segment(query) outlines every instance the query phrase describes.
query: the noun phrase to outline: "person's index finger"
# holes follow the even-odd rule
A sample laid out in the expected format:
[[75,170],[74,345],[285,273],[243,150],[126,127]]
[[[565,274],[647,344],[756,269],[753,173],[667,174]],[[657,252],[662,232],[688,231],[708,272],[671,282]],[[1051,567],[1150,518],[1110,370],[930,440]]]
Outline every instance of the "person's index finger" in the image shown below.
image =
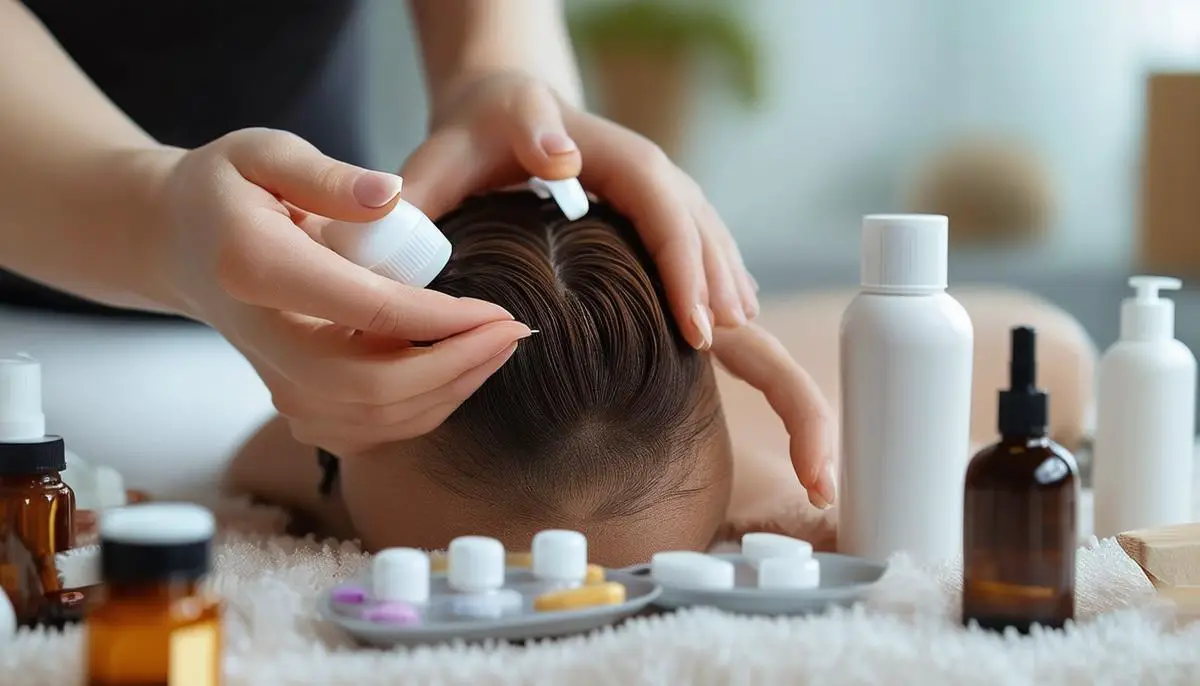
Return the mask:
[[782,421],[789,436],[791,460],[798,476],[805,487],[810,489],[816,487],[823,476],[830,446],[829,424],[832,413],[827,401],[814,380],[793,358],[778,340],[755,323],[750,323],[736,329],[717,329],[713,352],[729,373],[759,390]]
[[225,268],[227,287],[233,286],[233,297],[256,306],[297,313],[330,321],[342,326],[406,340],[427,341],[439,340],[491,321],[512,319],[511,315],[499,306],[479,300],[455,298],[432,290],[415,288],[395,282],[350,262],[311,239],[282,214],[273,212],[262,218],[261,234],[254,242],[259,245],[241,245],[255,254],[255,259],[236,262],[237,268]]

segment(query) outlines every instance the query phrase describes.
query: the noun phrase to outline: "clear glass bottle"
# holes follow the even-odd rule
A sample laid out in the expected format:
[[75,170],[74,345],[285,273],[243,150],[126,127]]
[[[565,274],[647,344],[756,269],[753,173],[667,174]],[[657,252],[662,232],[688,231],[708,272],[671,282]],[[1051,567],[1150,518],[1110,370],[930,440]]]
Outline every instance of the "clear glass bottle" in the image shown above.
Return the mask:
[[220,604],[202,590],[201,582],[210,570],[211,542],[216,526],[211,512],[199,506],[172,503],[150,503],[112,510],[101,516],[101,571],[104,585],[101,600],[87,618],[87,683],[91,686],[144,686],[150,684],[187,684],[197,686],[216,686],[222,683],[222,610]]

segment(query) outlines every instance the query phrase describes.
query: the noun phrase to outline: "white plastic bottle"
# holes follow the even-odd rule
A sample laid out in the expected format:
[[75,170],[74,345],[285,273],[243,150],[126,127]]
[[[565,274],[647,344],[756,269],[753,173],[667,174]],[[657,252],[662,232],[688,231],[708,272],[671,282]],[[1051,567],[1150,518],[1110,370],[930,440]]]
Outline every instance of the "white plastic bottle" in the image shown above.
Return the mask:
[[873,215],[863,218],[860,290],[843,315],[840,340],[842,455],[839,483],[838,550],[881,562],[895,552],[905,552],[919,562],[938,562],[961,553],[964,478],[970,450],[969,433],[973,354],[973,326],[965,309],[947,293],[948,218],[935,215]]
[[1093,451],[1094,533],[1102,539],[1129,530],[1193,521],[1193,488],[1197,362],[1192,352],[1174,337],[1175,310],[1173,301],[1159,297],[1159,290],[1177,290],[1183,285],[1178,279],[1137,275],[1128,279],[1137,296],[1123,300],[1121,311],[1120,339],[1105,352],[1099,363],[1097,395],[1098,408]]
[[[448,264],[453,247],[435,224],[419,208],[399,199],[391,212],[377,221],[362,223],[332,221],[323,229],[323,238],[327,247],[353,263],[400,283],[417,288],[426,288]],[[567,218],[573,221],[585,215],[589,209],[589,200],[581,184],[574,178],[550,181],[534,177],[527,185],[542,197],[553,197]]]

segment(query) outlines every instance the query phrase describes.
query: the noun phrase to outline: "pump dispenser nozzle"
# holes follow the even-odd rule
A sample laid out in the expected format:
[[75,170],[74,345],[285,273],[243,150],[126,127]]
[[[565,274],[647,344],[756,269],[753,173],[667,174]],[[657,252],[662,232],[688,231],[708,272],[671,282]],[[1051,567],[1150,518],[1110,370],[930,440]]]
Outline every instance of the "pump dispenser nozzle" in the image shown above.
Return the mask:
[[1136,292],[1135,297],[1127,298],[1122,302],[1120,336],[1122,340],[1137,340],[1144,341],[1167,340],[1174,338],[1174,302],[1160,297],[1160,290],[1178,290],[1182,288],[1182,281],[1177,278],[1153,276],[1134,276],[1129,278],[1128,283]]
[[999,430],[1002,436],[1044,436],[1047,430],[1048,418],[1048,402],[1046,393],[1036,387],[1036,334],[1034,329],[1029,327],[1014,327],[1011,332],[1010,388],[999,392]]

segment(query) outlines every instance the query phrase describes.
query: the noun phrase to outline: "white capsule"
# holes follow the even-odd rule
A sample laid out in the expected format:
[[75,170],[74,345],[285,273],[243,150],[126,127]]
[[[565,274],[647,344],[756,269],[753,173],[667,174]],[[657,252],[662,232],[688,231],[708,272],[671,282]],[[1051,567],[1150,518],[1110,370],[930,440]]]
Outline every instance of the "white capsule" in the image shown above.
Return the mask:
[[426,552],[413,548],[389,548],[379,552],[373,557],[371,578],[372,582],[372,598],[379,602],[398,602],[419,605],[427,602],[430,594],[430,559]]
[[499,589],[504,586],[506,566],[504,545],[495,538],[479,536],[461,536],[451,541],[447,551],[448,583],[452,590],[463,593],[482,593]]
[[757,568],[762,560],[773,557],[811,557],[813,550],[812,546],[809,542],[799,539],[772,533],[755,532],[746,534],[742,537],[741,552],[747,563],[752,567]]
[[761,560],[758,567],[758,588],[780,590],[784,589],[793,590],[818,588],[820,583],[820,566],[818,560],[810,556],[798,556],[796,557],[772,557]]
[[537,580],[558,584],[582,584],[586,579],[588,562],[587,539],[582,533],[568,530],[553,529],[541,531],[534,536],[531,547],[532,573]]
[[653,556],[651,562],[651,576],[657,582],[665,586],[702,590],[721,590],[732,589],[735,584],[735,567],[733,563],[716,557],[693,551],[673,551],[657,553]]

